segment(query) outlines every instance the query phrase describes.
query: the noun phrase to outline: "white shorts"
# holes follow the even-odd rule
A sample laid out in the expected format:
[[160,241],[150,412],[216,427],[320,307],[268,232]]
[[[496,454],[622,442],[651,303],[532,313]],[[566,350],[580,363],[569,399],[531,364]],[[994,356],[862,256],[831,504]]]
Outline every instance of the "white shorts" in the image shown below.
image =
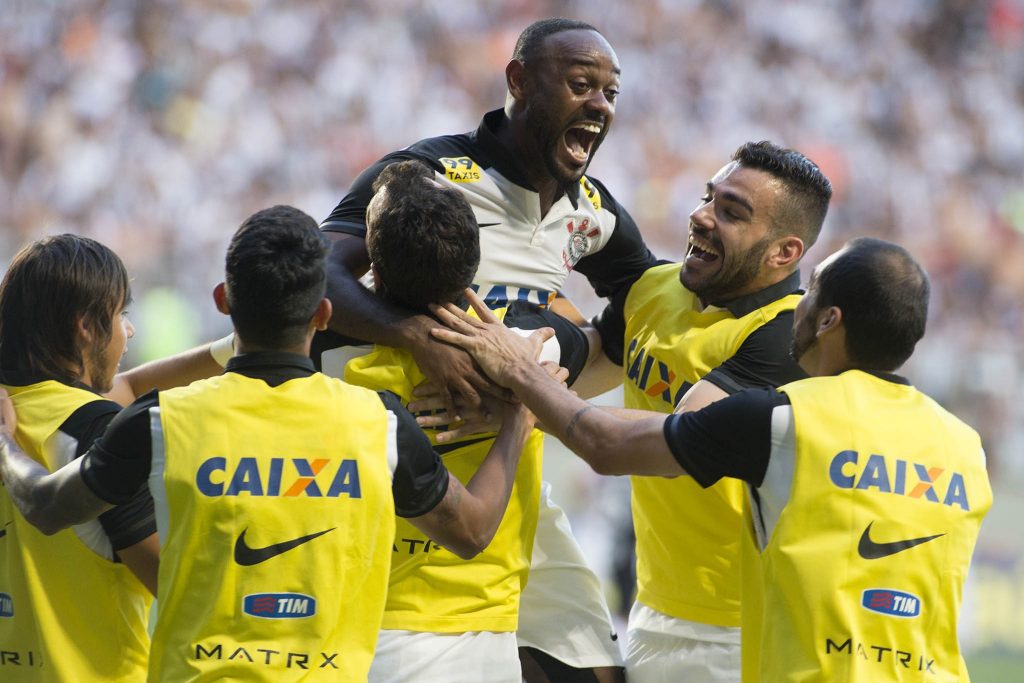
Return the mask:
[[519,646],[536,648],[573,667],[584,668],[623,666],[623,657],[599,579],[589,567],[573,535],[566,514],[550,500],[550,484],[542,481],[537,529],[528,581],[521,598],[519,624],[517,635]]
[[451,634],[397,630],[381,630],[368,678],[369,683],[521,683],[521,671],[515,633],[473,632]]
[[675,618],[636,602],[630,611],[627,634],[627,670],[630,683],[675,683],[681,681],[688,683],[741,683],[740,628],[714,626]]

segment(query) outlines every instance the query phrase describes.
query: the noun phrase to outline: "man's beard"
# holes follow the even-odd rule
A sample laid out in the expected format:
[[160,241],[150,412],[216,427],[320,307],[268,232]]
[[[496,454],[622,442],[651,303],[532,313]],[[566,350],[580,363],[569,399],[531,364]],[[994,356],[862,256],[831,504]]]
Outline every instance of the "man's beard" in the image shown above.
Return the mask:
[[577,172],[567,173],[566,169],[560,166],[556,160],[559,153],[565,131],[565,126],[558,122],[546,107],[538,108],[534,106],[527,115],[527,123],[530,129],[534,131],[534,137],[541,160],[549,175],[562,186],[567,187],[577,183],[585,173],[597,150],[606,135],[607,128],[602,125],[602,131],[594,141],[590,148],[586,164]]
[[[803,325],[799,325],[794,329],[789,352],[791,357],[795,362],[799,362],[809,349],[813,347],[816,342],[816,338],[813,328],[809,323]],[[810,317],[806,317],[803,322],[814,320]]]
[[770,245],[771,240],[770,236],[765,236],[747,250],[745,257],[731,268],[731,272],[727,273],[721,270],[705,282],[696,284],[692,287],[685,285],[704,302],[713,303],[724,301],[724,297],[735,298],[735,293],[747,287],[759,273],[764,255]]

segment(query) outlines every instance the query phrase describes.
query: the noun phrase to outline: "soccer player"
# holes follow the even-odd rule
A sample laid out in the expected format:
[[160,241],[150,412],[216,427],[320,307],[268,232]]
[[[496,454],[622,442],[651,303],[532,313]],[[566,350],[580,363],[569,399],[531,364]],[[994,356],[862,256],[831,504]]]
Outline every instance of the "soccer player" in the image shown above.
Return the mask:
[[[369,678],[371,682],[422,681],[520,683],[521,675],[515,635],[521,590],[526,581],[538,511],[542,434],[533,432],[520,458],[511,499],[493,540],[482,553],[468,562],[436,545],[406,521],[399,519],[383,626]],[[377,297],[425,314],[429,303],[460,302],[480,260],[479,227],[463,194],[434,180],[433,170],[418,161],[408,160],[389,164],[377,178],[367,212],[367,244]],[[494,312],[511,328],[530,330],[549,326],[557,332],[545,345],[549,359],[569,369],[568,380],[571,384],[587,361],[590,346],[584,331],[552,312],[525,301],[513,301]],[[372,389],[394,391],[405,404],[413,399],[413,389],[425,379],[407,350],[377,345],[370,353],[350,360],[345,369],[345,381]],[[437,447],[452,474],[465,481],[474,475],[493,441],[493,431],[453,440],[447,439]]]
[[[115,375],[134,328],[126,315],[130,297],[129,279],[121,260],[108,247],[86,237],[59,235],[32,242],[15,255],[0,285],[0,386],[10,394],[21,416],[16,438],[23,449],[49,470],[55,470],[83,455],[122,406],[104,396],[126,403],[151,387],[173,387],[217,370],[207,346]],[[146,630],[151,593],[155,593],[159,547],[151,498],[145,489],[129,491],[119,505],[89,522],[46,539],[16,514],[7,491],[0,491],[0,667],[0,678],[6,681],[136,681],[145,675],[149,646]]]
[[880,240],[860,237],[817,266],[795,312],[792,353],[810,377],[773,389],[747,389],[700,409],[666,417],[645,411],[602,411],[577,398],[523,362],[538,342],[507,334],[475,296],[472,301],[485,322],[474,320],[454,306],[437,313],[457,331],[437,330],[438,338],[469,348],[491,378],[515,391],[545,425],[600,473],[671,477],[689,475],[706,488],[726,476],[744,481],[751,501],[751,526],[743,531],[756,550],[744,565],[745,586],[755,585],[758,600],[743,600],[744,679],[752,681],[825,681],[969,680],[957,639],[957,622],[963,586],[981,522],[993,499],[978,434],[894,372],[909,358],[925,329],[929,291],[928,276],[902,247]]
[[[805,376],[789,353],[793,312],[800,298],[798,263],[820,232],[831,195],[831,185],[815,164],[798,152],[763,142],[743,144],[709,182],[698,206],[691,214],[685,262],[652,267],[632,286],[625,300],[625,342],[617,345],[620,377],[624,375],[625,407],[671,413],[676,409],[693,410],[745,388],[777,387]],[[740,681],[740,542],[744,493],[742,482],[727,478],[704,490],[691,478],[633,477],[632,504],[637,541],[637,597],[630,614],[626,658],[630,682],[639,683],[668,680],[705,681]]]
[[450,476],[411,415],[390,395],[366,390],[314,372],[308,353],[311,336],[331,315],[330,303],[324,298],[327,244],[311,218],[292,207],[276,207],[253,214],[237,231],[227,252],[227,279],[213,291],[218,309],[232,317],[239,354],[229,361],[225,374],[179,389],[147,394],[120,413],[100,440],[77,461],[51,474],[27,457],[4,435],[0,471],[13,501],[29,521],[48,533],[88,518],[129,497],[147,480],[155,501],[161,551],[158,585],[159,612],[150,660],[150,679],[177,681],[199,676],[274,681],[296,680],[316,671],[334,680],[365,681],[381,621],[395,529],[394,513],[408,517],[433,540],[463,557],[471,557],[487,545],[499,523],[509,497],[520,452],[534,420],[523,407],[506,404],[503,424],[487,457],[466,487]]
[[[373,296],[356,280],[370,267],[366,246],[366,213],[374,179],[383,167],[395,160],[418,159],[434,168],[436,180],[465,194],[480,226],[481,262],[472,283],[493,308],[519,299],[548,306],[573,269],[587,276],[598,295],[611,298],[611,313],[596,321],[602,338],[621,339],[623,329],[606,329],[603,320],[622,320],[614,311],[629,285],[655,262],[631,218],[600,182],[583,174],[611,127],[620,84],[620,67],[614,51],[602,35],[587,23],[564,19],[544,19],[523,30],[505,72],[508,91],[504,108],[488,112],[475,132],[426,139],[387,156],[363,172],[321,227],[333,241],[328,294],[338,312],[330,324],[337,334],[409,350],[421,371],[448,395],[459,394],[475,404],[480,389],[488,385],[464,353],[430,339],[431,318]],[[621,654],[600,585],[570,534],[564,513],[549,501],[547,484],[543,485],[533,565],[522,605],[518,637],[525,647],[524,671],[530,680],[566,681],[579,674],[574,668],[596,668],[600,680],[621,680]],[[324,372],[340,372],[342,352],[329,351],[323,354]]]

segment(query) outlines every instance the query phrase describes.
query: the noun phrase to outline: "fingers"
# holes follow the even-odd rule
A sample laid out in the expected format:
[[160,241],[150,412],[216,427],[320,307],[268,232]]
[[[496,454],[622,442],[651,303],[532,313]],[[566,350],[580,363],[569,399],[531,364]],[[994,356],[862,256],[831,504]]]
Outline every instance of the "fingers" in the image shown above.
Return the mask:
[[466,349],[470,348],[473,344],[474,340],[473,338],[447,328],[433,328],[429,331],[433,337],[438,340]]
[[567,368],[561,367],[559,364],[552,361],[544,361],[540,364],[548,373],[555,380],[565,384],[569,376],[569,372]]
[[[430,415],[417,416],[416,421],[420,427],[437,427],[447,425],[457,421],[453,418],[445,411],[441,411]],[[410,412],[412,409],[412,404],[410,404]]]
[[500,321],[490,309],[478,295],[478,294],[471,289],[467,288],[465,292],[466,297],[477,314],[480,320],[486,323],[495,323]]
[[438,306],[434,304],[430,304],[429,309],[437,318],[442,323],[451,328],[467,334],[469,334],[472,330],[482,326],[479,320],[472,318],[454,304],[449,303],[442,306]]
[[425,398],[437,396],[440,392],[436,383],[430,380],[427,380],[413,388],[413,396],[420,398]]
[[16,424],[16,418],[13,404],[6,390],[0,388],[0,430],[5,431],[13,437]]
[[538,340],[542,344],[555,336],[555,328],[539,328],[533,332],[535,333],[529,336],[530,339]]

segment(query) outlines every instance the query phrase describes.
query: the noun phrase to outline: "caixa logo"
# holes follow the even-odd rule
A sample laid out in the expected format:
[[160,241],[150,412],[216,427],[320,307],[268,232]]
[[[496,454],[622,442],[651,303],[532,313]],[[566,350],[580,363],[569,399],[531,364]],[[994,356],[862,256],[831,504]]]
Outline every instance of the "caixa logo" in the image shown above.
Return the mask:
[[862,605],[865,609],[887,615],[909,618],[920,616],[921,602],[917,596],[909,593],[887,589],[869,589],[862,592]]
[[316,612],[316,600],[311,596],[293,593],[262,593],[246,595],[243,599],[243,612],[249,615],[262,618],[277,619],[290,619],[312,617]]
[[0,617],[14,617],[13,600],[9,594],[4,593],[0,593]]

